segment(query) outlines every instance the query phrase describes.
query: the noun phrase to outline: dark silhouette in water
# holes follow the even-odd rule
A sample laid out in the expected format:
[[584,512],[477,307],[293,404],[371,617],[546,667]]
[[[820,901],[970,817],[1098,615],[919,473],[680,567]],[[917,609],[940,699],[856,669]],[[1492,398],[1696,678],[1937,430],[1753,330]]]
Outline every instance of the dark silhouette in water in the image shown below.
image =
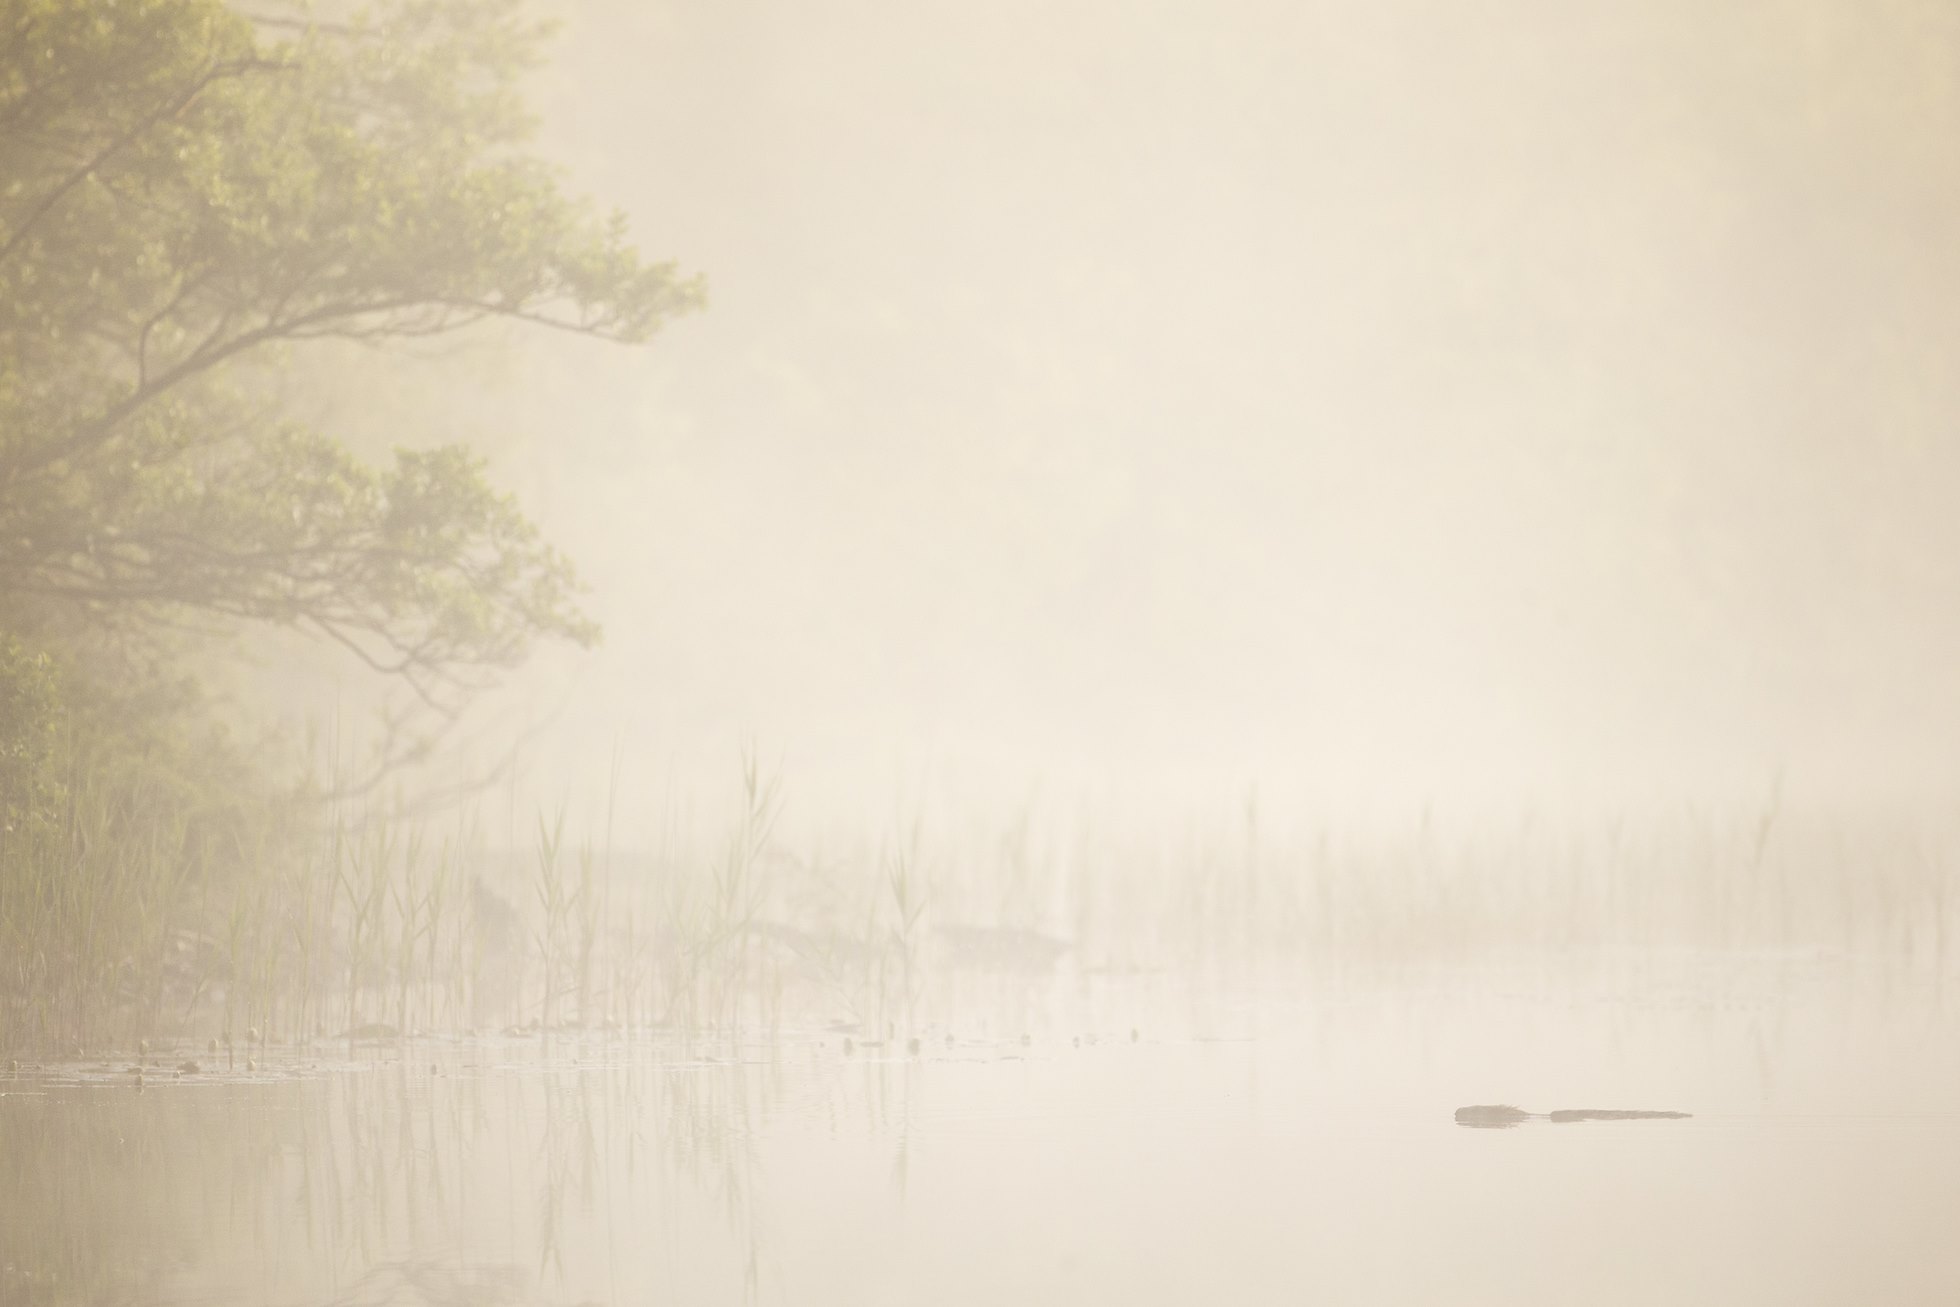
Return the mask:
[[1687,1119],[1692,1114],[1675,1111],[1608,1109],[1568,1109],[1554,1111],[1548,1114],[1530,1113],[1511,1105],[1475,1105],[1460,1108],[1454,1113],[1457,1125],[1474,1128],[1511,1128],[1530,1120],[1547,1120],[1554,1123],[1567,1123],[1604,1120]]

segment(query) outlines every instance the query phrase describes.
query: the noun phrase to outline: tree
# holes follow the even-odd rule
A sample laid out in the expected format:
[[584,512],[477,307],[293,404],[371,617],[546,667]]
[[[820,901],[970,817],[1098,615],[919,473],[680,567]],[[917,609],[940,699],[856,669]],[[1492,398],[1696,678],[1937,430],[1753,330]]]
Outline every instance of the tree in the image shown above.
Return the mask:
[[326,339],[384,343],[433,336],[499,317],[615,341],[638,342],[702,300],[698,282],[634,252],[621,219],[565,196],[553,171],[524,150],[530,130],[516,87],[542,35],[515,0],[401,0],[344,25],[236,13],[215,0],[4,0],[0,16],[0,627],[25,627],[36,614],[136,638],[189,623],[256,621],[318,633],[452,713],[488,671],[515,663],[538,637],[594,640],[571,570],[463,448],[401,449],[389,466],[368,466],[331,437],[283,418],[259,379],[289,351]]

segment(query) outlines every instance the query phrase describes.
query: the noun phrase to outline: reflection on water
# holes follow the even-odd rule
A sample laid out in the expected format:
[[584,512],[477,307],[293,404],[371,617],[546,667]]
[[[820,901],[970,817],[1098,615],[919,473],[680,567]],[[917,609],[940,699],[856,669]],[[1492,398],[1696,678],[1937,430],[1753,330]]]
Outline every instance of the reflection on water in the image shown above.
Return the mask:
[[[657,1036],[391,1044],[270,1054],[258,1071],[136,1078],[119,1062],[27,1068],[0,1088],[0,1301],[11,1303],[463,1304],[1067,1302],[1712,1303],[1960,1300],[1960,1253],[1947,1233],[1960,1206],[1960,1037],[1932,981],[1861,973],[1849,964],[1726,957],[1577,988],[1526,966],[1353,990],[1301,973],[1225,988],[1060,973],[1055,998],[998,1021],[912,1032],[825,1030],[712,1040]],[[1694,1116],[1666,1121],[1593,1119],[1583,1129],[1457,1130],[1458,1103],[1648,1103]]]

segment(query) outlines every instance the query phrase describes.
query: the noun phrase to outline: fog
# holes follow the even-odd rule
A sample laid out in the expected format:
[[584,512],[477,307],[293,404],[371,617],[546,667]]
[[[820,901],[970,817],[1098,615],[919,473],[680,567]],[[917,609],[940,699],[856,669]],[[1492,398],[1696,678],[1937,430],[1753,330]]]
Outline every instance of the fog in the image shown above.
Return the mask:
[[[549,14],[559,29],[523,83],[566,189],[617,207],[636,247],[706,281],[701,312],[670,296],[631,345],[647,288],[620,252],[552,219],[548,184],[498,173],[499,68],[437,4],[365,28],[336,0],[250,17],[236,88],[207,67],[208,9],[36,0],[0,27],[0,170],[29,159],[50,199],[0,176],[0,1177],[0,1300],[34,1303],[1750,1303],[1960,1301],[1960,1130],[1952,989],[1960,974],[1960,439],[1960,9],[1928,0],[1487,0],[883,0],[480,0],[484,16]],[[380,479],[390,452],[458,443],[577,569],[604,641],[579,649],[552,568],[458,462],[419,484]],[[235,331],[275,345],[229,369],[238,404],[145,391]],[[131,91],[97,45],[144,70],[143,21],[194,51]],[[239,244],[240,309],[198,278],[210,226]],[[427,731],[434,754],[370,773],[368,748]],[[261,437],[261,412],[328,434],[319,445]],[[103,89],[66,86],[45,36]]]
[[642,353],[521,335],[423,381],[433,419],[503,443],[497,469],[589,580],[605,646],[542,660],[501,701],[549,720],[526,772],[542,793],[600,789],[617,740],[630,776],[709,771],[754,737],[812,806],[887,807],[901,788],[938,785],[989,803],[1033,789],[1198,807],[1256,784],[1277,802],[1342,810],[1756,800],[1776,778],[1816,802],[1933,804],[1953,792],[1956,714],[1955,351],[1955,18],[1930,4],[1650,4],[1603,11],[1548,4],[615,4],[562,3],[553,60],[536,80],[546,148],[582,188],[624,207],[642,244],[709,276],[711,304]]

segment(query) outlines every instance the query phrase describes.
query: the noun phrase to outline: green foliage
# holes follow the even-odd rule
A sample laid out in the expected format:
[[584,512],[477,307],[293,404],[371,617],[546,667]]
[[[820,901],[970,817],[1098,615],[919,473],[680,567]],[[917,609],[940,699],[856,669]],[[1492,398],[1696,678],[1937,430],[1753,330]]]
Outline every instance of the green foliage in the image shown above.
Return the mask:
[[30,654],[16,639],[0,636],[0,847],[32,842],[37,832],[55,822],[60,791],[53,772],[58,739],[60,693],[53,663],[46,654]]
[[513,0],[387,4],[349,26],[247,20],[212,0],[16,0],[0,33],[0,587],[0,602],[41,605],[124,631],[149,630],[189,616],[267,621],[327,635],[435,702],[468,685],[468,670],[511,664],[537,635],[593,640],[572,572],[462,450],[399,451],[392,467],[367,468],[329,437],[299,429],[256,398],[255,374],[287,349],[325,338],[382,342],[446,333],[488,318],[518,319],[612,340],[639,341],[700,300],[700,288],[669,265],[644,263],[625,240],[623,223],[564,196],[552,171],[523,150],[529,128],[515,85],[540,36]]
[[55,658],[11,638],[0,642],[0,926],[0,1043],[89,1041],[113,1027],[154,1023],[190,984],[177,961],[181,952],[193,959],[212,904],[249,902],[255,885],[303,853],[306,843],[299,808],[270,794],[261,767],[204,710],[204,701],[188,677],[149,677],[121,683],[87,678],[74,657]]
[[[320,961],[321,857],[313,808],[280,793],[264,755],[229,736],[185,663],[211,635],[258,622],[332,640],[446,714],[539,638],[595,640],[573,571],[466,450],[406,436],[390,461],[373,466],[278,408],[279,372],[314,341],[389,345],[502,319],[633,343],[702,300],[698,283],[633,251],[622,220],[565,195],[554,171],[526,151],[531,127],[517,89],[543,34],[518,0],[386,0],[347,22],[313,22],[306,7],[246,17],[216,0],[8,0],[0,6],[0,1042],[41,1043],[186,1020],[221,987],[227,1015],[267,988],[289,937],[311,977]],[[399,963],[426,920],[419,906],[400,935]],[[412,761],[419,737],[382,760]]]

